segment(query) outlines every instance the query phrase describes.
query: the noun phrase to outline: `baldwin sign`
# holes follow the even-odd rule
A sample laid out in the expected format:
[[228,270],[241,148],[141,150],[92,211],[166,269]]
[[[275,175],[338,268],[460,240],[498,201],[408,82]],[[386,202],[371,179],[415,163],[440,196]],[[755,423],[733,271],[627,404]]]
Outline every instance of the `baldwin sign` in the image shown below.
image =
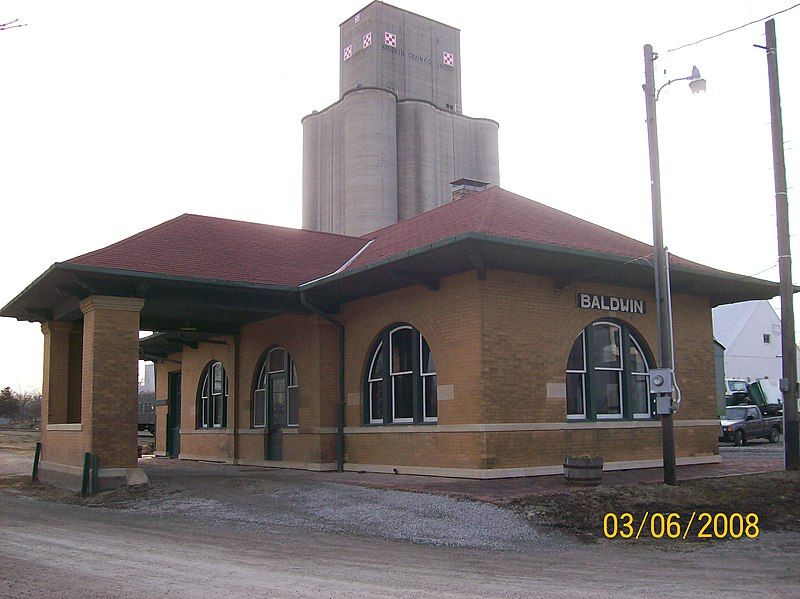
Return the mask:
[[644,300],[592,294],[580,292],[576,294],[576,303],[579,308],[586,309],[638,314],[646,314],[646,304]]

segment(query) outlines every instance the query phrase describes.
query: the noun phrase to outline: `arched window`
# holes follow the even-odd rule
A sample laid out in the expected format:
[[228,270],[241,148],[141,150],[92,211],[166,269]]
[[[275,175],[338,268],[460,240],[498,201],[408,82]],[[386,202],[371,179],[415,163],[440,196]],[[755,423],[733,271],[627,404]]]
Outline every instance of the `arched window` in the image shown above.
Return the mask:
[[201,383],[199,388],[197,404],[197,428],[220,428],[226,426],[227,414],[227,378],[224,368],[221,363],[217,361],[210,364],[206,367],[201,378]]
[[436,376],[436,368],[433,356],[427,343],[419,331],[408,325],[402,325],[386,330],[381,336],[370,355],[365,384],[365,422],[369,424],[410,423],[434,423],[438,420]]
[[294,427],[299,426],[299,385],[295,365],[288,352],[284,348],[276,347],[268,352],[261,363],[253,394],[252,415],[252,427],[257,428],[269,426],[271,430],[277,430],[286,427]]
[[567,412],[568,419],[642,419],[651,417],[648,376],[650,353],[643,341],[625,323],[603,320],[594,323],[584,329],[577,337],[569,353],[566,370]]

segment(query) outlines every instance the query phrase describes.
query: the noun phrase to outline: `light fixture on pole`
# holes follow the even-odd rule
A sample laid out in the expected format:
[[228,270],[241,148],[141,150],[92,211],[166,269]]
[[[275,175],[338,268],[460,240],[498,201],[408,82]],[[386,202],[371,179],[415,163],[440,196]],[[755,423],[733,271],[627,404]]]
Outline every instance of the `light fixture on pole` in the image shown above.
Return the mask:
[[693,94],[701,93],[706,91],[706,80],[701,77],[698,68],[695,66],[693,66],[691,75],[689,79],[689,87]]
[[658,343],[659,341],[658,368],[650,372],[651,391],[656,397],[656,413],[661,417],[664,484],[677,485],[675,437],[673,415],[676,408],[672,401],[674,377],[671,307],[666,248],[663,239],[659,156],[656,111],[656,103],[662,90],[669,85],[678,81],[688,81],[692,93],[705,92],[706,82],[695,65],[690,76],[670,80],[656,89],[654,71],[654,63],[658,56],[648,43],[644,48],[645,82],[643,89],[645,93],[651,181],[651,200],[652,204]]

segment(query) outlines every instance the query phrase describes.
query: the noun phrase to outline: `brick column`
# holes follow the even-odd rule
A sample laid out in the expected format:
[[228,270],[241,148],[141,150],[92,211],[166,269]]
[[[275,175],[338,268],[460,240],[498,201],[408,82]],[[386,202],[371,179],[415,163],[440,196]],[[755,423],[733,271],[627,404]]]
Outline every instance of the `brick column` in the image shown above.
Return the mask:
[[84,447],[99,458],[101,488],[110,488],[126,484],[136,484],[147,481],[147,476],[137,467],[137,404],[139,316],[144,303],[142,299],[104,296],[91,296],[79,304],[84,315],[82,375],[82,427]]
[[41,329],[44,336],[44,350],[41,419],[41,430],[45,431],[48,423],[68,423],[68,415],[70,334],[73,327],[72,323],[56,321],[50,321],[42,325]]
[[42,326],[44,337],[44,360],[40,436],[42,444],[38,476],[40,481],[73,490],[80,490],[82,457],[84,452],[79,411],[71,410],[70,406],[75,403],[73,379],[76,371],[81,370],[74,364],[75,352],[81,349],[75,346],[75,335],[80,329],[72,323],[51,320]]

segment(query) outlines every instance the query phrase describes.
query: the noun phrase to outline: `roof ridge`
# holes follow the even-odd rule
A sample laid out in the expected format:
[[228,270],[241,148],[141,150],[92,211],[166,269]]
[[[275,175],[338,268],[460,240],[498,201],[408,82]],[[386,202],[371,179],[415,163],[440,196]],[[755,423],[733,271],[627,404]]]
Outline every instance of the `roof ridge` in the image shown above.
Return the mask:
[[[565,216],[579,221],[588,225],[602,229],[617,236],[632,240],[647,245],[651,245],[646,242],[611,229],[552,206],[548,204],[526,197],[510,191],[498,185],[496,185],[473,193],[458,200],[447,202],[430,210],[420,213],[409,218],[386,226],[361,236],[362,239],[368,239],[377,237],[379,233],[403,223],[408,223],[420,218],[427,217],[433,213],[454,205],[457,203],[470,203],[483,194],[490,194],[498,190],[519,200],[536,204]],[[685,260],[687,259],[672,254],[672,256]],[[495,204],[494,213],[496,216],[497,208]]]
[[298,228],[289,226],[245,220],[236,219],[224,217],[220,217],[190,213],[185,213],[180,216],[189,216],[212,220],[224,221],[245,224],[249,224],[267,227],[277,228],[295,231],[299,231],[326,236],[342,237],[360,241],[362,237],[353,236],[344,234],[321,231],[317,231],[310,229]]
[[171,223],[188,218],[199,218],[212,221],[221,221],[279,229],[290,231],[294,231],[323,236],[330,236],[349,239],[354,241],[363,242],[359,237],[296,228],[257,222],[189,213],[182,214],[143,230],[123,239],[89,252],[70,258],[66,262],[74,262],[83,259],[90,258],[99,253],[114,247],[123,247],[136,240]]
[[[536,203],[545,208],[553,211],[570,218],[614,234],[614,235],[635,241],[647,245],[652,245],[641,240],[619,232],[594,222],[557,208],[549,204],[528,198],[507,190],[502,189],[507,193],[521,200]],[[674,257],[678,257],[673,254],[671,255]]]
[[[455,204],[455,201],[451,200],[429,210],[422,212],[404,220],[393,223],[365,234],[360,237],[363,239],[375,238],[379,233],[403,223],[408,223],[420,218],[442,210]],[[456,201],[463,202],[485,193],[492,189],[500,189],[508,193],[512,193],[498,186],[494,186],[473,193]]]
[[[633,241],[645,245],[652,250],[652,244],[637,238],[619,232],[615,230],[557,208],[545,203],[537,201],[504,189],[497,187],[507,193],[522,201],[532,202],[547,209],[595,228],[600,229],[617,237]],[[710,269],[725,272],[720,270],[670,252],[669,255],[671,259],[676,259],[681,263],[699,266],[705,269]]]
[[123,239],[89,252],[75,256],[65,261],[66,262],[73,262],[77,260],[90,257],[109,248],[126,244],[166,225],[190,215],[186,213],[184,213],[143,230]]

